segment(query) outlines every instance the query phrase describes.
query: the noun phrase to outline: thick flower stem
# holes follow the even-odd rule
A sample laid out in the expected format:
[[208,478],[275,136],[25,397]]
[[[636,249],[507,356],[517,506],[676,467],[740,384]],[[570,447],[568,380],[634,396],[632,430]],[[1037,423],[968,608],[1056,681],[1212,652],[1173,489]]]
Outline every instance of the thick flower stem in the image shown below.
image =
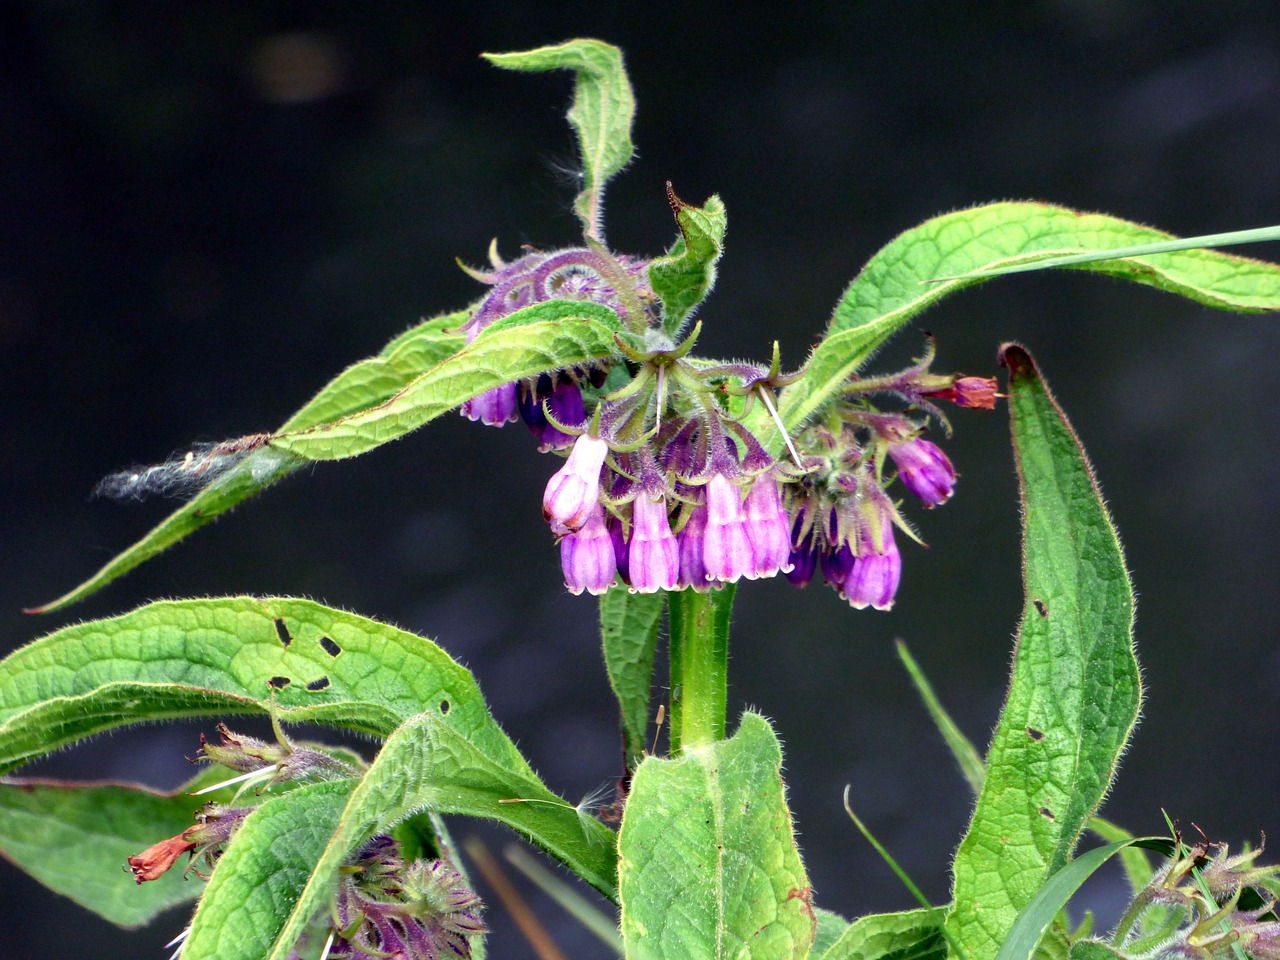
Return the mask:
[[709,744],[724,738],[726,725],[728,633],[735,586],[731,584],[705,593],[688,590],[671,593],[668,598],[670,633],[670,753],[677,755],[690,748]]

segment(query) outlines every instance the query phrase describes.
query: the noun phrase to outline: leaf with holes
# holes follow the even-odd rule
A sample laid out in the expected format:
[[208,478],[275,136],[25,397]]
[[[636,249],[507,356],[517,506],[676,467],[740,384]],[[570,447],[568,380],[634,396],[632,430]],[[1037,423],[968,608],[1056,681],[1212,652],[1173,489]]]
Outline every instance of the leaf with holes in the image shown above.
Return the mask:
[[492,758],[436,713],[426,713],[407,722],[389,739],[347,803],[304,888],[299,893],[286,920],[267,931],[271,938],[267,960],[284,960],[312,917],[326,906],[343,863],[369,836],[419,810],[482,817],[505,823],[562,862],[607,897],[617,899],[615,836],[608,828],[549,791],[527,768],[517,770]]
[[130,724],[190,716],[265,713],[273,706],[283,722],[320,722],[385,737],[404,721],[430,707],[495,760],[524,771],[528,765],[491,716],[472,675],[432,642],[391,626],[305,600],[243,597],[154,603],[124,615],[63,628],[20,649],[0,662],[0,773],[100,731]]
[[619,837],[619,887],[622,909],[622,931],[628,957],[647,958],[678,957],[687,960],[728,957],[804,958],[814,938],[816,921],[811,904],[811,889],[797,850],[781,777],[781,748],[768,722],[760,715],[747,712],[733,738],[690,749],[674,759],[647,758],[636,770]]
[[1132,638],[1133,595],[1119,542],[1077,437],[1041,379],[1028,352],[1010,344],[1001,353],[1009,372],[1009,407],[1023,503],[1025,603],[1008,694],[987,759],[985,780],[972,820],[954,863],[954,907],[947,921],[952,936],[972,960],[988,960],[996,955],[1019,915],[1046,881],[1069,861],[1077,840],[1108,788],[1139,711],[1140,685]]

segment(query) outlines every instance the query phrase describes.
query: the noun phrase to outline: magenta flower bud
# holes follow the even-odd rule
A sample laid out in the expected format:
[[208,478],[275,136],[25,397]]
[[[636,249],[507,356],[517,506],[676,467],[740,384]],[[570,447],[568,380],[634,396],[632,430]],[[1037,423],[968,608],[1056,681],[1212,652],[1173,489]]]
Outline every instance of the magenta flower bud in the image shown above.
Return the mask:
[[705,502],[699,502],[693,507],[685,524],[677,537],[679,552],[679,578],[678,585],[682,588],[690,588],[698,592],[706,592],[714,585],[708,578],[704,561],[705,535],[707,520],[707,508]]
[[882,535],[883,542],[881,551],[876,551],[872,538],[865,532],[862,537],[862,552],[857,556],[842,589],[841,593],[854,609],[863,609],[869,605],[878,610],[887,611],[892,608],[901,577],[901,558],[890,527],[885,525]]
[[744,513],[740,488],[722,473],[715,473],[706,487],[707,520],[705,534],[703,558],[708,578],[728,583],[735,582],[743,575],[754,579],[756,563]]
[[577,439],[566,463],[549,481],[543,496],[543,515],[558,538],[577,531],[585,524],[592,509],[598,503],[600,491],[600,476],[609,447],[604,440],[584,434]]
[[560,543],[562,566],[566,587],[572,595],[580,595],[584,590],[593,595],[600,595],[607,591],[614,583],[617,567],[613,541],[606,526],[602,506],[596,502],[585,523],[578,531],[563,538]]
[[660,589],[675,590],[679,577],[679,547],[670,527],[665,498],[652,499],[642,491],[633,502],[633,530],[629,550],[629,571],[633,590],[638,593],[652,593]]
[[819,554],[819,565],[825,578],[837,591],[841,591],[854,565],[855,558],[847,543],[842,543],[837,546],[830,547]]
[[791,569],[791,540],[787,515],[782,506],[779,485],[773,477],[766,474],[757,477],[743,502],[743,509],[748,537],[753,551],[754,565],[751,577],[771,577],[781,570],[785,573]]
[[930,508],[943,503],[951,497],[956,477],[955,469],[942,450],[930,441],[916,438],[890,445],[888,449],[889,456],[894,460],[904,485]]
[[[791,585],[802,588],[811,581],[818,564],[819,552],[816,541],[816,530],[812,527],[803,540],[790,547],[789,566],[782,569]],[[795,524],[797,533],[801,522],[799,516]]]
[[501,385],[483,393],[476,397],[463,403],[460,409],[462,415],[473,421],[479,421],[487,425],[500,427],[507,422],[516,420],[518,415],[517,391],[515,382]]

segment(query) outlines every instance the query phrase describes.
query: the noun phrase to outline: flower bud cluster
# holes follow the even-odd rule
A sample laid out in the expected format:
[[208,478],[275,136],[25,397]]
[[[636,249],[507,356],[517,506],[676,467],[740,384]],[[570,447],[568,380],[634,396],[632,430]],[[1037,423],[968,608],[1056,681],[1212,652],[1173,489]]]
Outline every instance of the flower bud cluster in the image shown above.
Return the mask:
[[325,949],[328,957],[361,960],[433,960],[471,957],[471,937],[487,931],[481,916],[483,904],[462,875],[443,859],[406,861],[395,839],[379,834],[368,841],[343,873],[333,905]]
[[631,380],[605,394],[603,367],[572,368],[496,388],[462,406],[463,415],[497,426],[521,416],[547,451],[568,451],[567,461],[549,480],[543,498],[543,516],[558,542],[566,587],[572,594],[602,594],[619,582],[640,593],[684,589],[704,591],[738,581],[784,575],[801,587],[819,573],[855,608],[891,609],[902,575],[894,527],[916,540],[885,488],[896,478],[929,509],[950,499],[957,473],[940,447],[921,436],[925,424],[873,407],[869,397],[883,394],[947,423],[930,399],[948,399],[958,406],[991,409],[997,396],[993,379],[934,374],[932,341],[924,359],[898,374],[851,381],[823,418],[789,441],[793,462],[776,462],[746,425],[757,401],[773,412],[774,393],[805,374],[779,375],[776,356],[770,367],[740,362],[714,364],[686,359],[699,329],[680,345],[671,341],[659,321],[658,301],[647,278],[648,262],[589,248],[548,253],[533,251],[507,265],[491,252],[493,271],[471,273],[493,287],[464,328],[469,342],[490,324],[517,309],[553,298],[579,298],[612,308],[631,335],[617,340]]

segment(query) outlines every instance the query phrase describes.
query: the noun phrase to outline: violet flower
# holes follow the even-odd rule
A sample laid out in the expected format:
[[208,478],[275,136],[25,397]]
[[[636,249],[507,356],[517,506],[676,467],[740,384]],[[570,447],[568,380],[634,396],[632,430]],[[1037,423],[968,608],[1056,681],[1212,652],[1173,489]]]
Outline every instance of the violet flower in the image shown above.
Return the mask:
[[855,559],[841,590],[841,594],[854,609],[863,609],[868,606],[885,612],[892,608],[901,577],[901,558],[894,539],[891,524],[882,526],[881,537],[882,542],[878,550],[869,531],[863,531],[860,542],[860,552]]
[[580,595],[584,590],[593,595],[603,594],[614,584],[617,568],[613,539],[605,525],[603,506],[596,502],[586,521],[579,530],[563,538],[560,543],[562,566],[566,587],[572,595]]
[[633,531],[629,549],[629,570],[633,592],[652,593],[660,589],[675,590],[679,579],[679,549],[668,519],[665,498],[660,495],[655,500],[642,490],[635,498],[633,506]]
[[929,441],[917,438],[888,445],[888,453],[896,465],[904,485],[930,508],[942,504],[952,496],[956,475],[954,466],[938,446]]

